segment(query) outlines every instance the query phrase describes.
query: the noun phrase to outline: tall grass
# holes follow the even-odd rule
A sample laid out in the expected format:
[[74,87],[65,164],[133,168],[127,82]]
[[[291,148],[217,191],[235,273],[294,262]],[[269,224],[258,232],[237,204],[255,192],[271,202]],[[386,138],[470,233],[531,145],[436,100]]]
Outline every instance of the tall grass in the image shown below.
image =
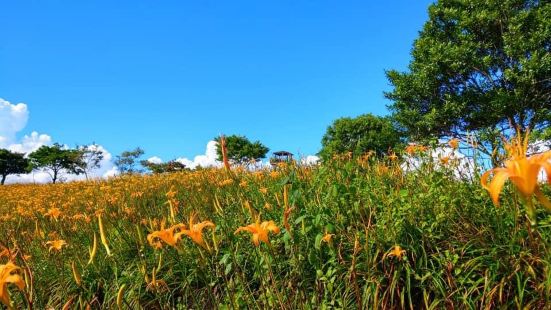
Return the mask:
[[[476,177],[471,181],[457,179],[453,164],[426,163],[415,171],[404,173],[396,160],[364,157],[355,160],[344,156],[315,167],[281,166],[275,170],[257,171],[208,169],[157,176],[123,176],[104,182],[82,182],[52,185],[13,185],[0,188],[0,243],[15,254],[14,261],[24,269],[27,286],[23,292],[9,287],[15,307],[32,307],[36,309],[71,307],[153,309],[220,308],[273,308],[292,309],[367,308],[371,309],[514,308],[550,308],[550,216],[540,211],[538,228],[530,225],[514,191],[506,187],[500,207],[496,208]],[[202,248],[184,236],[176,247],[165,245],[157,250],[147,242],[147,234],[178,223],[187,223],[191,213],[200,221],[209,220],[216,224],[215,229],[203,231],[207,246]],[[270,243],[255,246],[247,233],[234,233],[238,227],[254,223],[259,215],[262,220],[273,220],[282,229],[279,234],[269,234]],[[112,255],[108,256],[101,242],[97,217],[100,213]],[[50,240],[66,240],[67,246],[49,251],[45,243]],[[91,264],[87,264],[95,235],[97,243],[97,253]],[[55,208],[62,211],[58,218],[46,214]],[[77,285],[71,264],[81,279]],[[9,257],[1,257],[0,264],[5,263]]]

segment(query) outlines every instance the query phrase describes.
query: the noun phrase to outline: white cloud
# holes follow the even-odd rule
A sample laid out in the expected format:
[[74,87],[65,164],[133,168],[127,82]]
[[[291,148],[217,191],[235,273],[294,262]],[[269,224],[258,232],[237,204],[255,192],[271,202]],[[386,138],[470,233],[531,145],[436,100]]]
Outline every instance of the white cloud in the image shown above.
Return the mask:
[[318,156],[313,155],[309,155],[301,159],[301,164],[306,165],[314,165],[318,164],[320,159]]
[[220,161],[217,160],[217,152],[216,154],[217,146],[217,141],[209,141],[207,144],[205,154],[196,156],[193,160],[186,158],[182,157],[175,160],[185,165],[187,168],[194,169],[198,167],[219,167],[222,165]]
[[[13,104],[0,98],[0,148],[5,148],[15,152],[29,154],[44,145],[51,145],[52,139],[48,134],[40,134],[34,130],[30,135],[26,135],[18,142],[15,135],[26,127],[29,116],[29,111],[27,105],[23,103]],[[107,178],[119,174],[118,168],[114,166],[111,153],[107,151],[102,145],[88,146],[103,152],[104,157],[100,163],[100,167],[96,169],[92,169],[88,174],[88,178]],[[44,183],[51,182],[51,178],[47,171],[36,170],[29,174],[15,175],[9,175],[6,180],[6,184],[13,183]],[[75,175],[67,174],[60,177],[64,181],[82,180],[87,177],[84,175]]]
[[146,160],[149,162],[153,164],[159,164],[163,163],[163,161],[160,157],[156,156],[153,156]]
[[0,99],[0,147],[5,147],[14,142],[15,141],[16,133],[22,130],[26,126],[28,118],[28,112],[27,105],[23,103],[13,104],[1,98]]
[[38,134],[35,130],[29,135],[25,135],[22,139],[20,143],[16,143],[8,145],[7,148],[12,151],[20,153],[25,153],[27,154],[32,152],[44,145],[48,145],[51,144],[52,140],[50,136],[45,134]]

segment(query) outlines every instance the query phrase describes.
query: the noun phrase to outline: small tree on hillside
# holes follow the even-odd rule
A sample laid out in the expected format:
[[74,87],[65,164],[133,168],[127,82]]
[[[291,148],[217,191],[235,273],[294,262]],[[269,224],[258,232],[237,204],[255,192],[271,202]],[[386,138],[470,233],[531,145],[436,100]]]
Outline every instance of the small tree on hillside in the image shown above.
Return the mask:
[[73,149],[67,149],[56,142],[53,146],[42,146],[28,156],[33,169],[41,169],[47,172],[50,176],[52,180],[52,183],[56,183],[63,172],[70,173],[78,175],[85,172],[86,164],[83,158],[83,153],[81,150]]
[[402,145],[401,135],[389,118],[375,116],[371,114],[366,114],[353,118],[346,117],[335,120],[333,124],[327,128],[326,132],[322,139],[322,148],[319,154],[325,160],[330,159],[333,155],[351,152],[355,157],[364,154],[369,151],[373,151],[380,155],[384,154],[390,149],[397,149]]
[[172,160],[168,162],[164,163],[155,163],[145,160],[143,160],[139,163],[143,166],[155,174],[165,173],[169,173],[181,171],[186,169],[186,166],[182,163],[175,160]]
[[105,154],[96,143],[91,143],[93,144],[77,147],[78,151],[79,149],[83,154],[83,159],[87,167],[83,170],[87,180],[90,172],[95,169],[99,169],[101,165],[100,165],[105,156]]
[[[235,135],[225,136],[225,139],[228,159],[233,162],[237,164],[244,164],[249,162],[252,160],[257,161],[267,157],[266,155],[270,149],[265,146],[259,141],[252,142],[244,136]],[[218,160],[222,161],[222,152],[220,144],[220,137],[216,137],[214,140],[218,142],[217,150]]]
[[138,173],[143,172],[136,167],[139,162],[139,158],[144,154],[144,150],[138,147],[133,150],[129,151],[125,151],[118,155],[117,155],[114,163],[119,169],[122,174],[127,174]]
[[4,185],[6,179],[8,175],[14,174],[18,174],[27,173],[29,170],[29,161],[24,156],[24,154],[20,153],[12,152],[8,150],[4,149],[0,149],[0,185]]

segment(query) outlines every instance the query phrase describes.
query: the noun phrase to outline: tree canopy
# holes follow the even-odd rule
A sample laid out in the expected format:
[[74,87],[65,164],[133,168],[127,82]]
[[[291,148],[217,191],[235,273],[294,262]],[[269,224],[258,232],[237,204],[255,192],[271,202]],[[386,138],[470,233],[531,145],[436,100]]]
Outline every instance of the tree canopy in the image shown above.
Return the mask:
[[8,175],[14,174],[18,174],[27,173],[29,169],[29,162],[24,156],[24,154],[20,153],[13,152],[9,150],[4,149],[0,149],[0,185],[4,185],[6,179]]
[[412,139],[448,136],[464,137],[468,132],[481,133],[483,151],[490,155],[500,141],[501,135],[508,135],[517,128],[521,130],[548,126],[551,119],[551,5],[548,1],[526,0],[440,0],[429,7],[429,18],[414,45],[408,72],[388,71],[387,76],[394,89],[385,95],[394,102],[389,106],[398,121]]
[[322,148],[319,154],[323,159],[328,159],[335,155],[350,152],[356,156],[364,154],[369,151],[373,151],[380,156],[385,153],[390,149],[395,149],[400,147],[401,143],[401,134],[395,127],[391,119],[387,117],[381,117],[370,114],[365,114],[354,118],[345,117],[335,120],[333,124],[327,128],[326,132],[322,139]]
[[84,174],[88,180],[88,175],[92,170],[100,168],[101,162],[104,158],[105,154],[101,147],[95,143],[91,143],[93,144],[76,147],[83,153],[83,159],[86,165],[85,164]]
[[142,171],[137,167],[139,158],[144,154],[144,150],[137,146],[134,150],[126,151],[122,152],[121,154],[116,156],[114,163],[119,169],[122,174],[138,173]]
[[155,163],[150,161],[144,160],[140,162],[142,166],[143,166],[155,174],[166,173],[176,172],[181,171],[186,169],[186,166],[182,163],[178,161],[174,160],[169,161],[164,163]]
[[66,149],[61,145],[56,143],[51,146],[42,146],[28,156],[33,169],[41,169],[49,173],[53,183],[57,182],[60,176],[60,173],[65,172],[75,174],[80,174],[85,172],[86,167],[86,163],[83,158],[84,154],[81,150],[75,149]]
[[[252,160],[257,161],[263,158],[266,158],[269,148],[264,145],[259,141],[251,142],[248,138],[244,136],[235,135],[225,136],[225,141],[227,152],[228,159],[233,162],[239,164],[243,164],[248,162]],[[222,152],[220,144],[220,137],[216,137],[214,140],[218,142],[217,150],[218,160],[223,160]]]

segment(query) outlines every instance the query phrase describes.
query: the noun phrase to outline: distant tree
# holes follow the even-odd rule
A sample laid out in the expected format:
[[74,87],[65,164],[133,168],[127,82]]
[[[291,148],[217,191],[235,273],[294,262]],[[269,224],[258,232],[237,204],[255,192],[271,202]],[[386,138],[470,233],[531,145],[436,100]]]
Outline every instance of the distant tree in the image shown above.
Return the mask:
[[88,175],[92,170],[100,168],[101,161],[105,158],[105,154],[96,143],[91,143],[93,144],[76,147],[83,153],[83,159],[86,165],[84,172],[86,179],[88,179]]
[[[225,136],[225,139],[228,159],[232,162],[239,164],[243,164],[247,163],[251,161],[257,161],[263,158],[266,158],[266,155],[270,149],[265,146],[259,141],[252,142],[244,136],[235,135]],[[214,140],[218,142],[217,150],[218,160],[222,161],[222,152],[220,144],[220,137],[216,137]]]
[[491,156],[494,164],[497,164],[495,150],[501,146],[502,136],[513,135],[518,127],[522,133],[528,129],[548,126],[551,121],[551,7],[550,1],[527,0],[505,0],[499,1],[477,0],[440,0],[429,7],[429,17],[413,46],[408,72],[388,71],[387,76],[393,88],[386,96],[393,101],[389,107],[410,138],[416,140],[454,136],[466,139],[466,135],[472,133],[478,136],[480,150]]
[[118,155],[117,155],[114,163],[119,169],[122,174],[127,174],[138,173],[143,172],[136,167],[139,162],[139,158],[144,154],[144,150],[138,147],[133,150],[129,151],[125,151]]
[[15,174],[20,174],[29,172],[29,161],[24,156],[24,154],[20,153],[12,152],[9,150],[4,149],[0,149],[0,185],[4,185],[6,179],[8,175]]
[[86,164],[83,158],[83,152],[77,149],[66,149],[61,145],[56,143],[51,146],[42,146],[28,156],[32,169],[41,169],[47,172],[50,176],[52,180],[52,183],[56,183],[62,172],[70,173],[78,175],[85,172]]
[[371,114],[365,114],[354,118],[345,117],[335,120],[333,124],[327,128],[326,132],[322,139],[322,148],[318,155],[326,160],[332,158],[333,155],[350,152],[355,156],[362,155],[369,151],[373,151],[379,155],[385,154],[390,149],[398,149],[402,144],[400,132],[395,127],[390,118],[375,116]]
[[181,171],[186,169],[186,166],[182,163],[178,161],[174,160],[164,163],[155,163],[145,160],[143,160],[139,163],[143,166],[155,174],[165,173],[169,173]]

